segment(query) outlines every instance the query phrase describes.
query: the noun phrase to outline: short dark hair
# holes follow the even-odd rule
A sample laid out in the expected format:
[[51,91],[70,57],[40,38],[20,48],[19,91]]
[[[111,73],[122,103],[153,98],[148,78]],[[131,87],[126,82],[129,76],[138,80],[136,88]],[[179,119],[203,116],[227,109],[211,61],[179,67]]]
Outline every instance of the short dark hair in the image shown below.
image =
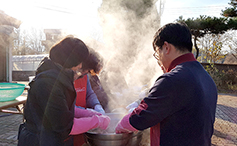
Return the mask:
[[84,70],[94,70],[95,73],[98,73],[103,67],[103,59],[98,52],[97,52],[91,48],[89,48],[89,55],[86,61],[84,63],[83,61],[82,68]]
[[161,48],[163,45],[165,41],[173,45],[182,52],[186,50],[187,50],[190,52],[192,52],[192,45],[193,47],[192,40],[192,36],[190,30],[185,23],[169,23],[160,28],[156,33],[154,37],[153,46],[154,51],[156,48],[157,47]]
[[49,56],[52,61],[58,63],[64,67],[65,68],[70,68],[74,67],[78,65],[87,59],[89,52],[87,47],[84,43],[84,42],[79,39],[72,36],[70,36],[65,38],[58,43],[53,46],[50,51]]

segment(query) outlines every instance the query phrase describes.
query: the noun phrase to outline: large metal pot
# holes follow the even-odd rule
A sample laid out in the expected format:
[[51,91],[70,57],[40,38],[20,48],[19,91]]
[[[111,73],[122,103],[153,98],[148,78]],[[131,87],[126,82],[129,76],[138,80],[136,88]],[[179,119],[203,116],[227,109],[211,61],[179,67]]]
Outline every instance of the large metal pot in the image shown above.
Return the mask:
[[138,146],[142,139],[142,132],[140,131],[136,133],[122,133],[124,134],[108,133],[102,134],[95,132],[86,132],[85,134],[85,138],[87,142],[90,146]]
[[116,134],[115,132],[115,128],[117,124],[120,120],[125,114],[121,113],[107,113],[105,114],[111,118],[110,124],[106,130],[97,129],[91,130],[85,133],[84,135],[87,142],[90,146],[138,146],[142,139],[142,133],[141,131],[134,133],[133,132],[129,133]]

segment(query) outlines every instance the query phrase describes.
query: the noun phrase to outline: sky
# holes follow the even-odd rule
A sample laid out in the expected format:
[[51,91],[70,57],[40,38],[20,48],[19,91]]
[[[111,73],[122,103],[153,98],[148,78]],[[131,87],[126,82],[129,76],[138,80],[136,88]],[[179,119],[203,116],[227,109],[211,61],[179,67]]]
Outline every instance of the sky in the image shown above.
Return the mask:
[[[18,19],[23,22],[21,27],[26,28],[31,26],[44,28],[49,29],[53,28],[58,29],[66,29],[70,32],[79,33],[82,35],[90,34],[101,33],[101,29],[99,25],[99,19],[97,15],[97,11],[103,0],[43,0],[39,1],[33,0],[0,0],[1,4],[0,6],[0,10],[2,10],[9,15]],[[161,17],[161,25],[171,22],[173,22],[181,16],[186,19],[199,17],[200,15],[204,15],[220,17],[221,10],[229,6],[228,4],[230,0],[162,0],[165,1]],[[160,0],[158,0],[157,5],[159,9]]]
[[82,35],[86,35],[86,34],[95,32],[96,31],[100,31],[100,28],[98,22],[97,12],[98,8],[101,4],[102,0],[43,0],[39,1],[33,0],[0,0],[1,4],[0,5],[0,10],[3,10],[7,14],[22,21],[23,22],[21,26],[24,30],[30,27],[50,29],[67,29],[68,33],[73,32],[74,34],[79,33]]
[[[83,37],[91,37],[106,44],[106,47],[101,48],[103,56],[109,60],[119,60],[116,55],[117,52],[131,49],[129,41],[134,38],[125,38],[131,36],[126,34],[126,27],[115,25],[110,25],[110,29],[105,29],[107,36],[103,36],[102,28],[99,24],[98,10],[103,0],[30,0],[0,0],[0,10],[6,11],[5,13],[22,21],[23,22],[21,26],[22,29],[28,29],[31,27],[36,27],[46,29],[63,29],[68,31],[68,34],[77,34],[75,35],[84,41]],[[161,21],[161,25],[171,22],[173,22],[181,16],[185,19],[190,18],[196,18],[202,15],[204,15],[220,17],[221,10],[228,6],[229,0],[166,0],[162,10]],[[138,85],[144,81],[143,74],[146,73],[146,69],[150,70],[151,74],[162,74],[162,72],[160,68],[153,70],[153,66],[158,64],[152,56],[153,52],[150,34],[145,34],[143,41],[136,43],[138,53],[135,59],[130,64],[133,66],[127,70],[127,68],[122,66],[120,68],[126,74],[123,75],[130,84],[134,83],[134,84]],[[119,59],[123,60],[131,59],[131,54],[121,55],[127,59]],[[116,46],[117,39],[120,40],[127,40]],[[113,22],[118,22],[110,17],[105,17],[110,19]],[[159,0],[157,3],[157,8],[159,8]],[[148,58],[148,60],[144,62],[144,58]],[[136,75],[134,75],[134,70],[136,70]],[[154,75],[154,80],[158,76]],[[122,63],[118,62],[116,66]],[[149,50],[142,48],[150,48]],[[126,24],[120,21],[118,21],[121,23]],[[97,35],[99,35],[99,40],[98,39]],[[135,30],[134,33],[138,33]],[[144,70],[140,69],[144,67]],[[137,79],[131,78],[136,77]],[[108,36],[113,31],[110,36]],[[143,81],[139,80],[143,79]]]
[[161,25],[163,25],[167,23],[172,22],[179,18],[179,16],[183,16],[184,19],[191,18],[196,18],[200,16],[201,15],[213,16],[217,17],[221,17],[220,12],[221,14],[221,10],[226,9],[224,8],[231,6],[227,4],[231,1],[229,0],[166,0],[164,6],[163,15],[162,13],[161,21]]

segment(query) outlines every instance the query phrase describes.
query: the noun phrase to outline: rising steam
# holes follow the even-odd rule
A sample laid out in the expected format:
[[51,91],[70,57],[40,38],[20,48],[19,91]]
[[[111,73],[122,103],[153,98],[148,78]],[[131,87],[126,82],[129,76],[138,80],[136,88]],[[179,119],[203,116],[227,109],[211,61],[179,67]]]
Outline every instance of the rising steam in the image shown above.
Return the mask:
[[138,99],[138,94],[145,86],[149,88],[154,82],[157,77],[161,72],[154,57],[152,55],[154,52],[152,45],[153,37],[155,33],[160,26],[160,18],[155,4],[157,0],[104,0],[99,10],[99,14],[100,24],[103,30],[103,43],[99,44],[98,42],[85,40],[86,43],[100,53],[105,60],[104,71],[100,74],[101,81],[106,91],[109,92],[112,99],[116,104],[112,106],[113,108],[126,105],[135,100]]

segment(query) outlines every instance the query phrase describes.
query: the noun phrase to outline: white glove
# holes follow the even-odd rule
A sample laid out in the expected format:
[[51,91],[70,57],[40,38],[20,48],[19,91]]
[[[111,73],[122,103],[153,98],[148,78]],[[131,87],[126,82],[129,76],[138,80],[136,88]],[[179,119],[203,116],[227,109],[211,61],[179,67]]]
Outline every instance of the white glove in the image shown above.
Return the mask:
[[96,106],[95,104],[94,110],[104,115],[105,113],[104,109],[103,108],[101,105],[97,104]]
[[137,108],[139,104],[137,103],[139,102],[135,101],[133,102],[126,107],[126,108],[130,114],[135,108]]
[[129,109],[138,107],[138,105],[139,105],[137,101],[135,101],[133,102],[126,107],[126,109]]
[[141,91],[139,95],[140,100],[141,99],[146,97],[148,93],[148,89],[144,89],[146,90]]

